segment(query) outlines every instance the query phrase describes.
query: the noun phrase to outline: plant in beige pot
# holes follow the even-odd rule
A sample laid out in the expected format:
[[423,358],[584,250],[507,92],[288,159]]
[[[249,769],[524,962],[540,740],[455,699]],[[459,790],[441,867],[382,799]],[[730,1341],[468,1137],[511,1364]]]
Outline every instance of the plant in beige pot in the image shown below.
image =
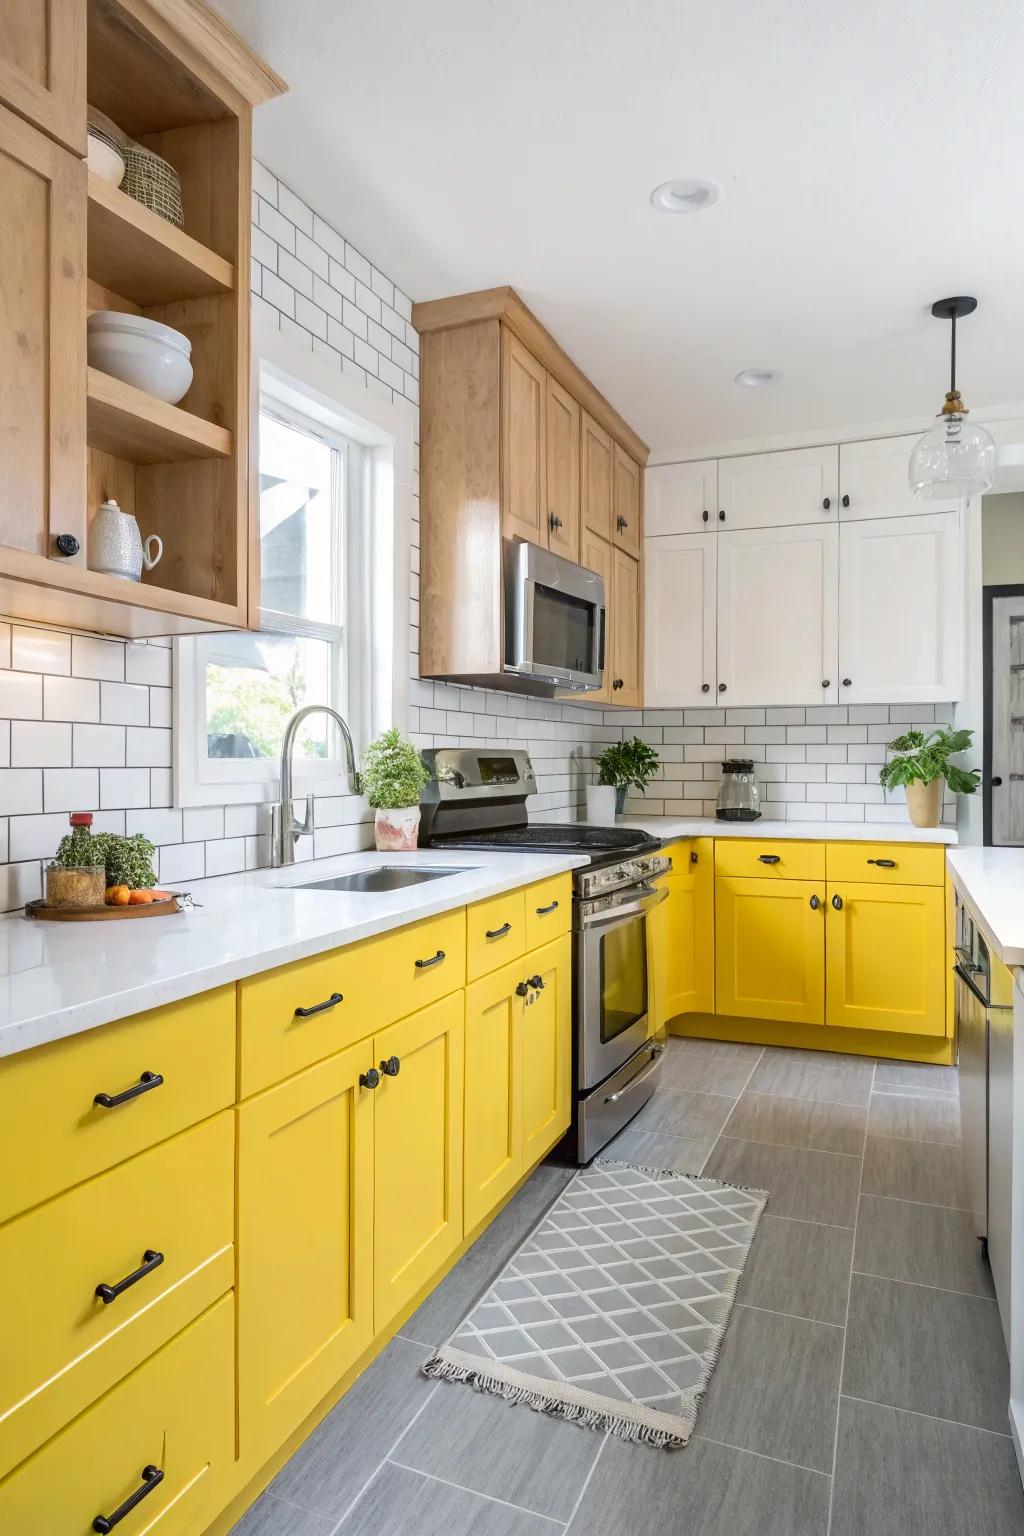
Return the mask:
[[416,747],[394,727],[382,733],[365,751],[359,784],[369,803],[375,810],[375,839],[377,851],[414,851],[417,846],[420,817],[420,792],[429,781],[430,775]]
[[981,776],[976,770],[960,768],[950,762],[950,758],[968,750],[972,741],[972,731],[943,727],[930,732],[912,730],[890,741],[887,750],[893,754],[882,766],[879,776],[882,786],[889,791],[903,785],[912,825],[923,828],[936,827],[940,824],[944,783],[956,794],[973,794],[979,786]]

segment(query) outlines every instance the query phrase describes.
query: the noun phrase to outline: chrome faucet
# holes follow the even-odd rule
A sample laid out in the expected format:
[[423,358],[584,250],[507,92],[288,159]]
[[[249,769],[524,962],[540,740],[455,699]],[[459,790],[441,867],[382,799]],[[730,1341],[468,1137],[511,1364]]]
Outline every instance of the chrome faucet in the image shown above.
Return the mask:
[[281,800],[271,805],[271,866],[276,867],[293,864],[295,860],[295,845],[299,836],[312,833],[314,826],[314,796],[312,792],[307,793],[304,819],[301,823],[294,817],[293,796],[293,769],[292,758],[295,738],[298,728],[305,719],[314,713],[324,713],[334,720],[342,734],[349,787],[354,794],[359,792],[359,777],[356,770],[353,743],[350,730],[344,718],[329,705],[311,704],[299,709],[289,721],[283,738],[280,773]]

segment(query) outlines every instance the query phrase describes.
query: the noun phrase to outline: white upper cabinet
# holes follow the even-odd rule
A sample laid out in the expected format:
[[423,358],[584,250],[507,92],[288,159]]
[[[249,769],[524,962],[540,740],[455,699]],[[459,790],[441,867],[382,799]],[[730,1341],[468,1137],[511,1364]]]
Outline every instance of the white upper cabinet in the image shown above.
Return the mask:
[[645,540],[646,602],[646,669],[644,701],[646,707],[685,707],[712,703],[717,696],[716,655],[716,572],[718,539],[713,532],[653,537]]
[[744,528],[765,528],[804,524],[824,525],[837,520],[839,449],[834,445],[718,460],[718,517],[720,530]]
[[764,528],[720,533],[718,543],[717,696],[724,706],[807,705],[836,702],[841,691],[837,676],[838,638],[837,594],[839,529],[834,522],[815,527]]
[[648,536],[676,535],[700,532],[718,526],[718,460],[696,462],[648,467],[645,472],[645,531]]
[[960,516],[956,510],[899,518],[892,516],[843,524],[840,529],[839,640],[839,702],[930,702],[956,700],[961,693],[964,616]]
[[923,500],[913,496],[908,483],[908,463],[911,451],[918,438],[918,433],[908,436],[842,444],[839,449],[839,516],[841,521],[924,515],[938,511],[958,511],[958,500]]

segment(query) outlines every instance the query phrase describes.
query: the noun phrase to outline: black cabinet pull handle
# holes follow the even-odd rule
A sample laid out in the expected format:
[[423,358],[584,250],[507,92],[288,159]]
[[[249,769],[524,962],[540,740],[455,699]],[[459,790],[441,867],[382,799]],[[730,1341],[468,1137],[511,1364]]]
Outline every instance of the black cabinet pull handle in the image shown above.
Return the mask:
[[417,959],[414,963],[416,968],[423,969],[430,968],[444,961],[446,956],[444,951],[439,949],[434,956],[424,959]]
[[815,894],[810,897],[810,901],[809,903],[812,910],[817,911],[821,905],[819,897]]
[[344,1000],[343,995],[336,992],[320,1003],[307,1007],[297,1007],[294,1012],[296,1017],[305,1018],[333,1008]]
[[537,991],[544,990],[545,984],[542,976],[538,974],[529,978],[529,985]]
[[164,1263],[164,1253],[148,1249],[143,1253],[141,1266],[115,1284],[102,1283],[96,1286],[94,1293],[106,1306],[148,1274]]
[[888,858],[867,858],[867,864],[883,868],[893,869],[897,867],[895,860]]
[[719,683],[718,690],[721,694],[728,690],[727,689],[727,685],[724,683]]
[[162,1085],[164,1081],[162,1074],[144,1070],[137,1083],[117,1094],[99,1093],[94,1096],[94,1105],[107,1109],[117,1107],[137,1097]]
[[706,693],[710,691],[710,684],[704,683],[701,687],[702,693]]
[[59,554],[64,557],[70,558],[78,554],[80,550],[80,542],[75,535],[68,533],[57,534],[55,541],[55,546]]
[[772,854],[762,854],[758,856],[760,862],[771,865],[779,863],[781,856]]
[[549,904],[545,906],[536,908],[536,915],[547,915],[553,912],[558,908],[559,904],[558,900],[554,900]]
[[691,850],[690,855],[690,861],[691,865],[696,865],[699,861],[699,857],[697,853]]
[[142,1485],[136,1491],[108,1516],[100,1514],[93,1519],[91,1530],[103,1536],[110,1532],[146,1497],[163,1481],[165,1473],[155,1465],[149,1464],[142,1469]]
[[549,521],[550,527],[552,531],[556,531],[562,527],[563,523],[561,518],[555,514],[551,514]]
[[376,1068],[372,1067],[365,1073],[361,1074],[359,1079],[360,1085],[369,1089],[374,1089],[380,1084],[380,1074]]
[[847,493],[842,496],[842,506],[845,508],[849,508],[850,504],[851,504],[850,497]]
[[620,690],[624,685],[624,681],[620,678],[614,679],[612,684],[613,690]]
[[823,680],[821,685],[823,689],[828,689],[831,685],[830,680],[826,679],[827,680]]
[[616,519],[616,526],[618,531],[623,532],[628,526],[628,521],[624,516],[620,515]]
[[489,940],[500,938],[508,934],[512,928],[511,921],[507,921],[495,930],[489,930],[485,931],[485,937]]
[[831,504],[831,498],[826,496],[823,500],[822,504],[823,510],[827,511],[830,510]]
[[842,909],[843,905],[842,898],[836,893],[832,898],[832,905],[834,909],[838,911]]
[[702,514],[702,519],[706,524],[709,520],[709,512],[705,509]]
[[726,520],[726,514],[724,510],[720,510],[718,514],[719,520],[723,522]]
[[526,981],[522,981],[515,987],[515,995],[522,998],[527,996],[529,989],[529,985]]
[[400,1069],[400,1060],[395,1054],[386,1059],[382,1059],[379,1064],[381,1072],[388,1077],[398,1077]]

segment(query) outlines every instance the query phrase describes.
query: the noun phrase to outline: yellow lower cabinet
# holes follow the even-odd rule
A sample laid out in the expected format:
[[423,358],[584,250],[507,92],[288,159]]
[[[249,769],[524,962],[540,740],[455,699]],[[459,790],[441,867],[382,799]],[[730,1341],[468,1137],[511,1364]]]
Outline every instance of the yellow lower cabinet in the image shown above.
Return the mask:
[[946,1030],[946,962],[944,894],[941,886],[862,884],[841,883],[828,885],[827,920],[827,1024],[835,1026],[922,1035],[944,1035]]
[[822,1025],[825,1005],[824,881],[765,878],[721,877],[715,883],[716,1013],[724,1015]]
[[49,1441],[0,1484],[0,1530],[13,1536],[85,1536],[94,1530],[122,1529],[129,1536],[196,1536],[223,1507],[234,1462],[234,1297],[229,1293]]
[[524,957],[528,994],[521,1000],[523,1168],[528,1168],[542,1158],[568,1129],[571,1117],[572,1069],[572,935],[568,934]]
[[228,1109],[0,1227],[0,1454],[0,1478],[233,1286],[234,1280],[234,1113]]
[[463,1113],[465,992],[460,991],[375,1035],[374,1058],[382,1079],[374,1094],[374,1328],[378,1333],[427,1282],[461,1243],[463,1236]]
[[665,1027],[672,1018],[687,1012],[713,1012],[715,983],[714,962],[714,845],[712,839],[696,839],[691,843],[673,845],[666,850],[674,863],[671,872],[657,881],[669,894],[648,916],[648,959],[651,994],[649,1014],[652,1035]]
[[513,1187],[523,1171],[521,1018],[523,1011],[522,998],[516,994],[517,985],[525,985],[524,962],[519,960],[468,986],[466,996],[465,1050],[464,1225],[467,1234],[474,1229]]
[[278,1447],[372,1341],[372,1224],[375,1091],[359,1080],[375,1064],[371,1039],[330,1058],[246,1102],[238,1109],[238,1359],[240,1452],[245,1465],[255,1467]]

